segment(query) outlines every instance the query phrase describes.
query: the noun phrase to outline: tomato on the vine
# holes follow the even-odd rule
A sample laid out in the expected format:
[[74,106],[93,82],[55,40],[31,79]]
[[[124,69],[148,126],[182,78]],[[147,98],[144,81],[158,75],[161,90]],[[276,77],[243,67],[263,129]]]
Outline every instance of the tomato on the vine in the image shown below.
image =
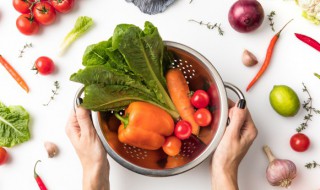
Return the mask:
[[2,147],[0,147],[0,165],[4,164],[7,160],[8,156],[8,154],[6,150],[7,149],[5,149]]
[[197,108],[204,108],[208,106],[209,104],[210,99],[208,93],[206,91],[202,90],[196,90],[193,95],[192,95],[190,100],[192,105]]
[[42,56],[38,58],[35,62],[34,67],[33,69],[40,73],[40,74],[45,75],[51,74],[54,71],[55,67],[54,63],[51,58],[44,56]]
[[30,13],[30,7],[32,4],[30,1],[26,0],[13,0],[13,6],[15,9],[17,11],[21,13]]
[[197,124],[202,127],[208,126],[210,124],[212,120],[212,115],[210,111],[208,109],[204,108],[201,108],[197,110],[194,114],[194,118]]
[[168,155],[171,156],[175,156],[179,154],[181,147],[182,143],[180,139],[179,139],[175,136],[171,136],[167,137],[163,145],[162,146],[163,151]]
[[310,145],[310,141],[309,139],[305,134],[301,133],[297,133],[293,135],[290,140],[290,145],[292,149],[298,152],[302,152],[306,151],[309,147]]
[[191,124],[187,121],[183,120],[179,120],[175,126],[174,131],[174,135],[180,139],[183,140],[189,138],[192,132],[192,128]]
[[57,11],[61,13],[68,13],[72,9],[74,4],[74,0],[50,0],[50,2],[55,9]]
[[55,21],[56,17],[56,13],[54,8],[50,3],[46,2],[39,2],[35,4],[33,8],[33,14],[35,19],[41,24],[45,25],[49,25],[53,23]]
[[19,16],[16,21],[16,25],[18,29],[22,34],[29,35],[35,34],[37,33],[39,29],[39,25],[37,21],[30,15],[32,14],[23,14]]

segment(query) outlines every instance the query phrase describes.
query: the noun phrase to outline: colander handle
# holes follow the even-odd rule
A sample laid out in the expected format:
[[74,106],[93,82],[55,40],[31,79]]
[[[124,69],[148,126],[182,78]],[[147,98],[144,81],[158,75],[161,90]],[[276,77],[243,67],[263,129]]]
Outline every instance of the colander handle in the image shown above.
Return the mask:
[[226,82],[224,82],[225,87],[233,91],[239,98],[240,99],[245,99],[244,95],[240,89],[234,85],[230,83]]
[[73,104],[74,112],[77,106],[78,107],[81,103],[80,101],[79,103],[79,98],[80,98],[84,91],[84,86],[81,86],[76,93],[74,99]]

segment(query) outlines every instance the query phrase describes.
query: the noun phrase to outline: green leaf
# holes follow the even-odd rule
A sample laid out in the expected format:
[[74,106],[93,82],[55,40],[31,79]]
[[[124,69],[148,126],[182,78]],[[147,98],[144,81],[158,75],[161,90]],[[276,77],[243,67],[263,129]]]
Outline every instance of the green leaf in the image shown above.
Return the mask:
[[314,73],[314,75],[320,79],[320,75],[318,73]]
[[0,101],[0,146],[9,147],[11,147],[29,140],[30,139],[30,135],[28,126],[29,122],[29,115],[27,111],[21,106],[11,106],[7,107],[3,104]]
[[94,23],[92,19],[92,18],[85,16],[79,16],[72,30],[68,33],[64,39],[62,44],[60,48],[60,53],[58,54],[62,55],[71,44],[77,39],[88,31]]

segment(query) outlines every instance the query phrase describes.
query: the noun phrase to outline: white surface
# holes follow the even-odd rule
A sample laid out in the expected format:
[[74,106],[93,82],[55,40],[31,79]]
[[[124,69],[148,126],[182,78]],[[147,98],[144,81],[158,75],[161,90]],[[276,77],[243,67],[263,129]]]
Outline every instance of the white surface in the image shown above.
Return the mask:
[[[185,44],[197,50],[210,60],[221,75],[223,80],[235,84],[244,92],[254,120],[259,131],[259,135],[240,166],[239,175],[240,190],[274,190],[279,188],[270,186],[266,181],[265,172],[268,162],[262,151],[262,146],[267,143],[273,150],[274,154],[280,158],[288,158],[294,161],[298,168],[298,175],[290,189],[299,190],[315,190],[320,188],[320,167],[309,171],[304,167],[305,163],[315,160],[320,162],[319,155],[320,146],[319,133],[320,115],[315,115],[305,133],[310,137],[312,144],[309,150],[303,153],[294,152],[289,145],[289,139],[295,133],[295,129],[301,123],[306,112],[302,108],[294,118],[284,118],[276,114],[269,104],[268,96],[274,84],[284,84],[290,86],[296,91],[301,101],[306,100],[307,96],[302,91],[302,81],[306,84],[314,100],[314,106],[320,109],[320,80],[313,76],[314,71],[320,73],[320,54],[299,41],[294,36],[295,32],[307,34],[320,41],[319,26],[314,26],[300,17],[300,9],[291,1],[274,1],[260,0],[267,15],[274,9],[277,14],[274,19],[276,32],[289,20],[295,18],[282,33],[275,49],[273,58],[270,66],[260,81],[246,94],[245,89],[260,67],[270,40],[275,33],[271,31],[267,17],[260,28],[254,32],[247,34],[236,33],[230,26],[227,19],[228,11],[234,1],[230,0],[223,1],[195,0],[190,4],[188,0],[184,1],[178,1],[164,13],[152,16],[141,13],[136,7],[122,0],[77,0],[75,9],[71,13],[64,15],[59,15],[57,21],[52,26],[42,27],[41,34],[29,37],[19,33],[15,25],[15,20],[20,14],[13,9],[10,0],[0,0],[0,52],[24,78],[30,87],[30,93],[26,94],[4,69],[0,66],[0,100],[7,105],[23,105],[31,116],[30,129],[32,137],[29,141],[13,148],[8,149],[10,156],[10,162],[0,167],[0,189],[6,190],[27,189],[38,189],[37,185],[33,178],[33,166],[36,160],[42,160],[37,169],[49,189],[65,189],[76,190],[81,189],[82,168],[71,144],[64,131],[66,121],[72,108],[72,100],[79,85],[69,81],[69,76],[82,67],[81,59],[86,46],[109,38],[117,24],[124,23],[132,23],[142,27],[145,20],[153,22],[158,28],[164,40],[171,40]],[[129,171],[116,163],[110,157],[111,171],[111,189],[116,190],[165,190],[181,189],[188,190],[199,189],[210,190],[209,160],[188,172],[177,176],[164,178],[155,178],[143,176]],[[95,25],[90,32],[74,43],[66,54],[61,57],[57,56],[58,48],[63,38],[72,27],[77,17],[84,15],[94,18]],[[30,69],[35,59],[44,55],[51,57],[56,63],[58,69],[54,75],[48,76],[35,75]],[[249,69],[241,64],[241,54],[245,48],[251,51],[258,57],[259,64]],[[219,22],[225,32],[224,36],[219,36],[216,30],[209,30],[205,27],[188,21],[190,19],[208,21],[212,23]],[[47,140],[55,142],[60,148],[60,154],[56,158],[48,159],[42,143]],[[50,99],[53,83],[57,79],[60,83],[61,89],[53,102],[47,107],[42,106]],[[35,46],[27,50],[23,58],[18,58],[19,51],[27,41]]]

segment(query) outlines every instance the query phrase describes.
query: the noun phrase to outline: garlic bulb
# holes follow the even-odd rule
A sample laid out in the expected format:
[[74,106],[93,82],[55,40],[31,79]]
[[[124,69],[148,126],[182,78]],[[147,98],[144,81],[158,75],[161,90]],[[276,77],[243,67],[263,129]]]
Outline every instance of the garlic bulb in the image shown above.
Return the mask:
[[296,176],[296,172],[297,172],[295,164],[292,161],[284,159],[277,159],[272,153],[270,148],[266,145],[263,148],[268,158],[269,162],[269,164],[266,171],[266,177],[269,183],[274,186],[286,187],[286,188],[290,186],[292,181]]
[[50,158],[51,158],[57,155],[58,153],[58,149],[57,145],[51,142],[46,141],[45,143],[44,141],[44,146],[47,151],[49,159]]
[[254,55],[249,51],[245,49],[242,55],[242,61],[244,65],[249,67],[257,64],[258,62],[256,56]]

